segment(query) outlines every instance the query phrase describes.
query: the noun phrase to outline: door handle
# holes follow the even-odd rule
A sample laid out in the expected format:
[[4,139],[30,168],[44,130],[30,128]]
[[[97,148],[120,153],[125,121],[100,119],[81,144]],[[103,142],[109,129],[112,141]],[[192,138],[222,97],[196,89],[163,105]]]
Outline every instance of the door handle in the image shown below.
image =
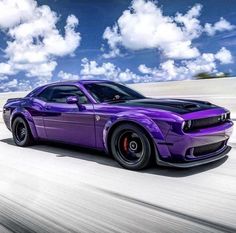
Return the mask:
[[47,110],[51,110],[51,106],[46,106],[45,109]]

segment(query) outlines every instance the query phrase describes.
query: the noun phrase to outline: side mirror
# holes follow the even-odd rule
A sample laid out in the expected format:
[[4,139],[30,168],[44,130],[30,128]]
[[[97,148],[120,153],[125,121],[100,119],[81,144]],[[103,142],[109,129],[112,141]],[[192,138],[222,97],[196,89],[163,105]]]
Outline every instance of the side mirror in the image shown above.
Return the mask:
[[78,107],[80,111],[86,110],[86,107],[82,105],[79,101],[78,97],[74,96],[69,96],[68,98],[67,96],[66,102],[69,104],[76,104]]
[[75,96],[69,96],[68,98],[67,96],[66,102],[69,104],[78,104],[79,102],[77,97]]

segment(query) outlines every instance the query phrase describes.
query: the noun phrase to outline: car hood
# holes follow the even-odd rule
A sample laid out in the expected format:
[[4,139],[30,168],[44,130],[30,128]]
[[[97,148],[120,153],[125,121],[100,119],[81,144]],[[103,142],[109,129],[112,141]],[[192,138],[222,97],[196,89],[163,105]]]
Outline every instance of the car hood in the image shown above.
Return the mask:
[[117,103],[113,102],[112,104],[121,106],[134,107],[147,109],[145,108],[151,108],[164,110],[174,112],[180,114],[184,114],[193,112],[198,111],[211,109],[219,107],[206,101],[202,101],[185,99],[160,99],[144,98],[146,99],[130,100],[123,102]]

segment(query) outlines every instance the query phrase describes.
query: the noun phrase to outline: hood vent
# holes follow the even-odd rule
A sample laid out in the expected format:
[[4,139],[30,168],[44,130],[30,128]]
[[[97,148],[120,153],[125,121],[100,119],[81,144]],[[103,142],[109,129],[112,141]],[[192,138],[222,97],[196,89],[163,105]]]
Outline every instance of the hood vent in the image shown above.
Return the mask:
[[147,99],[134,100],[130,100],[123,103],[113,103],[113,104],[125,106],[129,106],[145,108],[150,108],[161,109],[173,112],[180,114],[190,113],[191,112],[216,108],[217,108],[217,106],[205,101],[186,100],[182,99],[183,100],[175,99],[157,99],[145,98]]
[[193,109],[201,107],[200,106],[196,104],[185,104],[182,106],[186,109]]

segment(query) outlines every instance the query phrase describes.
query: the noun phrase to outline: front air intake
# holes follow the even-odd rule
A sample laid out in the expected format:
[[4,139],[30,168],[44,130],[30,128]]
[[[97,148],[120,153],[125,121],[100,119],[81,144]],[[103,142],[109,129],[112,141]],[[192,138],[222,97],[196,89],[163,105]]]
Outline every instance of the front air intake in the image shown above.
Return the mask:
[[224,147],[225,143],[225,141],[221,141],[223,142],[218,142],[213,144],[203,145],[205,146],[194,147],[193,151],[193,155],[196,157],[197,157],[209,154],[216,152],[222,148]]

